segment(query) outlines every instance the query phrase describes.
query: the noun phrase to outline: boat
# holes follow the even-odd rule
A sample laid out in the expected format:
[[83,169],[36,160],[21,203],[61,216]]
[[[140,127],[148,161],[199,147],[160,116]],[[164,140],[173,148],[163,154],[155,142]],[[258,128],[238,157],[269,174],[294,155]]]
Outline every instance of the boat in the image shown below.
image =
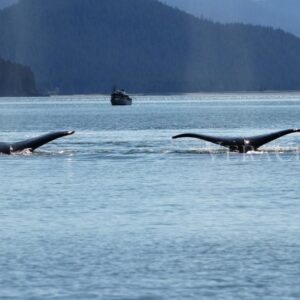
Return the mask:
[[111,95],[111,104],[114,105],[131,105],[132,103],[132,98],[123,90],[114,90]]

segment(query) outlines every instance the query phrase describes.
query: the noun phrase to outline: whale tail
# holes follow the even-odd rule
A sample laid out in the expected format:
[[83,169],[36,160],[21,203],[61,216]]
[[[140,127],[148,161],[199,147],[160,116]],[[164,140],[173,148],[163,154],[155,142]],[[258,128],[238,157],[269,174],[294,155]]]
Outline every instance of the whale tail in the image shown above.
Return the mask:
[[297,132],[300,132],[300,129],[285,129],[287,130],[278,131],[273,133],[255,136],[249,137],[218,137],[200,134],[186,133],[178,135],[172,137],[173,139],[182,138],[195,138],[207,141],[216,144],[229,148],[231,151],[244,153],[252,150],[256,150],[263,145],[279,138],[286,135]]
[[201,134],[187,133],[183,133],[185,134],[180,134],[172,137],[172,139],[185,138],[195,138],[203,140],[209,142],[226,147],[230,147],[238,141],[235,140],[240,140],[240,138],[222,137],[212,136]]
[[268,134],[251,137],[246,138],[253,147],[257,149],[265,144],[277,139],[283,136],[293,133],[300,132],[300,129],[296,128],[297,129],[288,129],[272,133]]
[[54,132],[50,133],[37,137],[14,143],[10,144],[11,152],[13,152],[22,151],[26,149],[30,149],[30,151],[33,151],[39,147],[61,137],[70,135],[74,134],[75,131],[62,131],[58,132]]

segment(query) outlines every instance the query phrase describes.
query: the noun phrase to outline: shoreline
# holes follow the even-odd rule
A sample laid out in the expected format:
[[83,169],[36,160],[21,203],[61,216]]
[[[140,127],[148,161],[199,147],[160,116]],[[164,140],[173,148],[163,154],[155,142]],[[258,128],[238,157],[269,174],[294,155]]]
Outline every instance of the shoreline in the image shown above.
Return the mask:
[[[275,91],[234,91],[218,92],[220,91],[212,92],[198,92],[176,93],[130,93],[131,96],[136,97],[156,97],[160,96],[165,97],[170,97],[175,96],[173,97],[184,96],[212,96],[223,95],[227,96],[232,95],[269,95],[292,94],[300,94],[300,90],[295,90],[279,91],[273,90]],[[19,96],[11,95],[13,96],[0,96],[0,99],[9,98],[50,98],[81,97],[110,97],[110,94],[94,93],[89,94],[55,94],[49,95],[41,94],[37,95]]]

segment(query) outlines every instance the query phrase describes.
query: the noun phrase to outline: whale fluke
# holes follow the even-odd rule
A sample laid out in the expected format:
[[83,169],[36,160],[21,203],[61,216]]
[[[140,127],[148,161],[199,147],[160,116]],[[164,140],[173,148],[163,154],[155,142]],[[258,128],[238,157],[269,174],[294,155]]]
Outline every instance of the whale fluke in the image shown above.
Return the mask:
[[255,151],[263,145],[281,137],[285,135],[297,132],[300,132],[300,129],[288,129],[286,130],[278,131],[273,133],[255,136],[247,137],[219,137],[207,135],[190,133],[186,133],[177,135],[172,137],[173,139],[184,138],[195,138],[207,141],[216,144],[226,147],[230,149],[230,151],[236,152],[245,153],[249,151]]
[[10,143],[0,143],[0,153],[7,154],[11,154],[11,153],[23,151],[23,150],[28,149],[31,151],[33,151],[39,147],[61,137],[71,135],[75,133],[75,131],[61,131],[59,132],[54,132],[50,133],[34,138],[29,139],[22,141],[9,144]]

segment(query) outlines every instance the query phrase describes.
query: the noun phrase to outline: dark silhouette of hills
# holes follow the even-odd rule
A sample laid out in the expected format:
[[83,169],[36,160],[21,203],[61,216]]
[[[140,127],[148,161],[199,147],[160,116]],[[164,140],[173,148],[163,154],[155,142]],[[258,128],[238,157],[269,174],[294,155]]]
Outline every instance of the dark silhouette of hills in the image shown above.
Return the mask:
[[204,20],[200,20],[176,9],[171,8],[154,0],[22,0],[17,4],[0,11],[0,56],[32,67],[37,79],[38,86],[46,91],[58,90],[62,93],[106,93],[111,91],[112,86],[122,87],[131,92],[163,93],[168,92],[281,90],[291,90],[300,89],[300,39],[282,31],[264,27],[234,24],[223,25]]
[[205,18],[223,23],[244,23],[257,25],[270,26],[276,28],[280,28],[286,31],[294,34],[300,37],[300,0],[159,0],[162,2],[179,8],[200,18],[204,17]]
[[34,75],[29,67],[18,64],[11,63],[11,62],[0,59],[0,96],[34,96],[38,94],[36,89]]

